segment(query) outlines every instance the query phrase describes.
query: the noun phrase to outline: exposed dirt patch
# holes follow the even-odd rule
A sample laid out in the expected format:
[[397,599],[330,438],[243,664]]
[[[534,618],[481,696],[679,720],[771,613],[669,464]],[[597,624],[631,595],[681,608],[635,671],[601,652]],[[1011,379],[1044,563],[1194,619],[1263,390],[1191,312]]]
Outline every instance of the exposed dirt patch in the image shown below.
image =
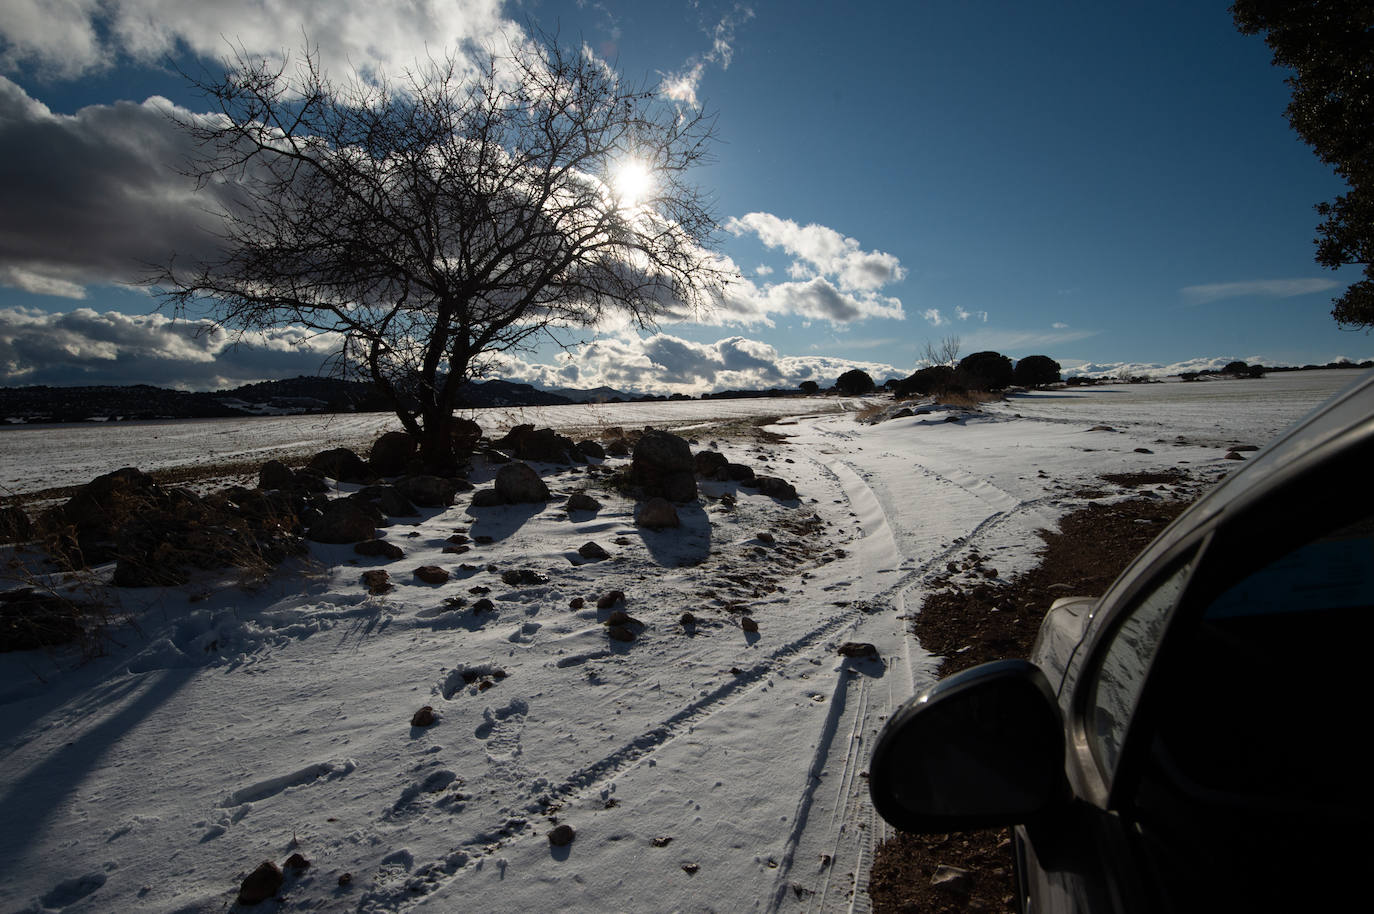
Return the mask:
[[[1046,544],[1040,565],[1018,577],[966,586],[956,582],[927,598],[913,624],[913,633],[925,648],[945,658],[939,671],[942,677],[989,660],[1027,656],[1046,610],[1060,596],[1101,594],[1132,559],[1188,505],[1185,501],[1134,499],[1110,505],[1091,504],[1062,518],[1059,533],[1042,532]],[[1016,910],[1010,834],[1005,828],[951,835],[918,835],[901,833],[878,848],[870,876],[869,892],[876,914],[920,912],[924,914]],[[969,871],[967,894],[933,886],[932,877],[940,864]]]
[[1186,472],[1178,469],[1166,469],[1161,471],[1128,473],[1102,474],[1100,478],[1107,482],[1125,487],[1136,487],[1145,485],[1166,484],[1175,484],[1185,482],[1190,478]]

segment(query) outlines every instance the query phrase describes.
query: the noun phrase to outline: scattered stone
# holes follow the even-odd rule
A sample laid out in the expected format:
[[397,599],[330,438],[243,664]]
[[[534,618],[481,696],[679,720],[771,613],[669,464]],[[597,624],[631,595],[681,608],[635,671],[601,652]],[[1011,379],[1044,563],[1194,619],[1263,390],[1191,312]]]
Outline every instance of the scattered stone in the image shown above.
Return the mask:
[[670,836],[658,836],[651,839],[651,845],[656,848],[665,847],[672,842],[673,838]]
[[240,905],[253,906],[276,896],[285,879],[280,868],[273,861],[263,861],[256,869],[245,878],[241,884],[236,901]]
[[865,642],[846,642],[839,647],[838,652],[841,656],[856,658],[862,658],[875,660],[879,658],[879,653],[875,645]]
[[695,875],[700,869],[699,864],[689,862],[681,865],[681,869],[689,875]]
[[475,615],[493,611],[495,608],[493,602],[488,598],[483,597],[479,599],[473,604],[472,611]]
[[1223,459],[1241,461],[1246,459],[1239,453],[1233,450],[1228,452]]
[[795,500],[799,497],[794,486],[781,478],[769,476],[757,476],[754,481],[754,485],[758,488],[760,494],[780,500]]
[[762,531],[758,533],[756,538],[762,543],[769,545],[773,545],[775,542],[775,536],[770,532],[766,531]]
[[437,585],[445,584],[450,578],[450,574],[447,570],[435,565],[425,565],[415,569],[413,573],[415,577],[426,583]]
[[508,504],[535,503],[547,501],[550,496],[549,489],[534,469],[524,463],[513,463],[503,466],[498,472],[495,479],[495,490],[503,502]]
[[759,629],[758,623],[749,616],[743,616],[740,621],[740,626],[743,631],[751,633],[757,633]]
[[631,642],[635,639],[635,635],[632,630],[624,626],[609,626],[607,630],[608,635],[611,639],[622,642]]
[[694,626],[697,620],[693,613],[689,611],[684,611],[679,618],[679,624],[685,627]]
[[585,605],[585,599],[581,597],[576,597],[571,600],[569,604],[571,610],[581,610]]
[[1155,452],[1147,448],[1142,447],[1138,447],[1134,449],[1135,454],[1136,453],[1151,455]]
[[419,513],[409,499],[394,486],[386,485],[373,485],[365,487],[348,497],[353,499],[371,503],[388,516],[405,517],[417,516]]
[[411,727],[428,727],[433,725],[437,721],[437,717],[432,706],[426,705],[417,710],[411,720]]
[[889,418],[889,420],[912,417],[916,414],[910,407],[903,407],[892,414]]
[[600,443],[590,439],[586,439],[577,443],[576,447],[586,458],[604,459],[606,455],[606,451]]
[[752,482],[755,477],[755,473],[753,469],[745,464],[733,463],[729,463],[726,467],[724,472],[729,481],[733,481],[745,484]]
[[681,521],[674,505],[666,499],[661,497],[653,497],[640,504],[636,510],[635,521],[636,525],[652,529],[680,528]]
[[565,509],[569,512],[578,511],[586,511],[595,512],[601,509],[602,505],[598,500],[584,492],[580,491],[572,494],[568,499],[565,505]]
[[572,843],[576,836],[575,831],[569,824],[560,824],[551,831],[548,836],[549,843],[553,846],[558,847],[566,846]]
[[633,624],[638,625],[642,624],[623,610],[619,609],[615,609],[609,615],[604,624],[615,626],[616,625],[629,625]]
[[1087,430],[1090,432],[1113,432],[1117,431],[1113,427],[1106,425],[1096,425]]
[[945,892],[957,895],[966,896],[972,892],[972,877],[968,870],[945,864],[938,864],[930,881],[932,886]]
[[398,546],[385,540],[373,539],[356,543],[353,550],[356,554],[373,557],[384,557],[391,560],[396,560],[404,557],[404,551]]
[[331,501],[321,515],[309,528],[307,535],[309,539],[319,543],[336,544],[354,543],[375,538],[376,516],[364,503],[346,498]]
[[410,433],[403,431],[388,431],[379,437],[372,447],[369,454],[369,463],[374,473],[386,477],[399,475],[404,472],[408,462],[417,453],[418,443]]
[[375,569],[364,572],[362,576],[362,582],[371,595],[381,595],[389,592],[395,588],[391,583],[388,572],[383,569]]
[[470,547],[466,545],[445,545],[442,550],[442,554],[451,554],[460,555],[470,551]]
[[594,541],[589,541],[581,546],[577,551],[580,556],[586,559],[594,561],[604,560],[610,556],[607,550]]
[[348,886],[351,883],[352,879],[351,873],[345,872],[338,877],[338,885],[342,887]]
[[608,609],[625,599],[625,595],[623,591],[619,590],[612,590],[599,597],[596,604],[597,609]]
[[297,851],[291,855],[285,862],[283,868],[301,871],[307,869],[311,866],[310,861]]

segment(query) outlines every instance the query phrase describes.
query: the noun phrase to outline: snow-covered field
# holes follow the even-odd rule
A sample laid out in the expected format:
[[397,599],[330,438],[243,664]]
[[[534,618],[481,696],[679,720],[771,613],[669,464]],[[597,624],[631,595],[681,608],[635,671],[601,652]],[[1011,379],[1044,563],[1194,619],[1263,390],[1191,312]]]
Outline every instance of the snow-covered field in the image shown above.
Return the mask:
[[[1041,529],[1084,500],[1084,489],[1115,493],[1100,473],[1183,468],[1195,489],[1236,468],[1221,444],[1263,442],[1355,376],[1323,371],[1246,381],[1118,387],[1019,396],[974,415],[948,410],[866,425],[852,411],[794,417],[770,428],[787,440],[715,439],[731,458],[796,483],[800,503],[778,502],[732,484],[707,481],[679,531],[648,532],[633,525],[631,504],[581,472],[542,467],[555,497],[544,507],[469,508],[470,498],[384,530],[407,554],[395,562],[354,557],[349,547],[312,545],[313,565],[256,582],[201,581],[190,587],[123,591],[122,608],[137,624],[119,631],[108,655],[83,664],[68,655],[33,652],[0,656],[0,911],[229,911],[241,878],[260,863],[300,852],[312,863],[260,910],[450,911],[467,909],[617,911],[865,910],[868,855],[886,830],[867,804],[863,773],[873,737],[887,712],[930,679],[937,664],[904,631],[930,580],[975,549],[1002,579],[1031,565]],[[693,426],[745,401],[603,407],[593,421],[523,414],[536,424]],[[218,423],[181,423],[165,433],[191,452],[232,454],[322,442],[312,429],[212,442]],[[609,639],[595,598],[615,587],[642,628],[630,644]],[[87,474],[141,461],[133,437],[71,460]],[[15,454],[38,460],[39,444],[11,445],[13,429],[0,432],[5,480],[20,478]],[[369,567],[387,567],[398,588],[370,597],[358,578]],[[567,494],[586,487],[605,506],[594,515],[560,510]],[[836,651],[844,641],[873,642],[881,660],[847,659]],[[421,584],[410,571],[434,563],[454,572],[446,585]],[[461,556],[441,552],[455,530],[485,541]],[[557,822],[576,829],[573,844],[554,848],[546,838]],[[593,540],[612,558],[584,563],[575,550]],[[439,714],[434,727],[411,727],[410,718],[424,704]],[[504,584],[501,572],[525,570],[548,579]],[[472,613],[483,587],[495,610]]]
[[[396,417],[384,412],[306,416],[0,426],[0,494],[24,493],[49,488],[83,484],[93,477],[127,465],[147,471],[213,465],[250,458],[259,460],[307,456],[328,447],[347,446],[364,449],[383,431],[401,427]],[[481,409],[464,413],[491,434],[522,423],[590,431],[612,425],[681,429],[705,421],[828,412],[855,407],[853,398],[772,398]]]

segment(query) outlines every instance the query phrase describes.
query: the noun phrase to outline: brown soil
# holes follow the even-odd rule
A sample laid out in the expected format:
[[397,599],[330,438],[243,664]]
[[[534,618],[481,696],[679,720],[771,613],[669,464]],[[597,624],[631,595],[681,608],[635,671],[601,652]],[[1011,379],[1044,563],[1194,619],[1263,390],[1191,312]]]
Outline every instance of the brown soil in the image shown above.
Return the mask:
[[[967,579],[990,574],[975,551],[962,563],[954,563],[936,584],[944,586],[927,598],[913,624],[913,632],[924,648],[945,658],[939,671],[942,677],[990,660],[1027,656],[1047,608],[1060,596],[1101,594],[1137,553],[1186,507],[1188,502],[1145,497],[1109,505],[1091,504],[1062,518],[1059,532],[1042,532],[1046,543],[1039,566],[1009,581],[990,579],[969,585]],[[952,914],[956,912],[1016,910],[1010,834],[1007,828],[948,835],[899,834],[879,847],[870,875],[869,892],[875,914]],[[969,872],[969,880],[956,890],[931,885],[939,865],[958,867]]]

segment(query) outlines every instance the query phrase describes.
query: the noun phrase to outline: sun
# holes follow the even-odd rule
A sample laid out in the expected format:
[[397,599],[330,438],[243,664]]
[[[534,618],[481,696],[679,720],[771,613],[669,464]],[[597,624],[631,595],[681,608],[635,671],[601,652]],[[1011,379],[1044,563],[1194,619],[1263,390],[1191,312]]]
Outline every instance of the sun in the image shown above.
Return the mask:
[[647,200],[654,190],[655,182],[653,172],[643,161],[632,157],[628,157],[613,164],[611,170],[611,182],[614,193],[621,203],[628,206],[635,206]]

